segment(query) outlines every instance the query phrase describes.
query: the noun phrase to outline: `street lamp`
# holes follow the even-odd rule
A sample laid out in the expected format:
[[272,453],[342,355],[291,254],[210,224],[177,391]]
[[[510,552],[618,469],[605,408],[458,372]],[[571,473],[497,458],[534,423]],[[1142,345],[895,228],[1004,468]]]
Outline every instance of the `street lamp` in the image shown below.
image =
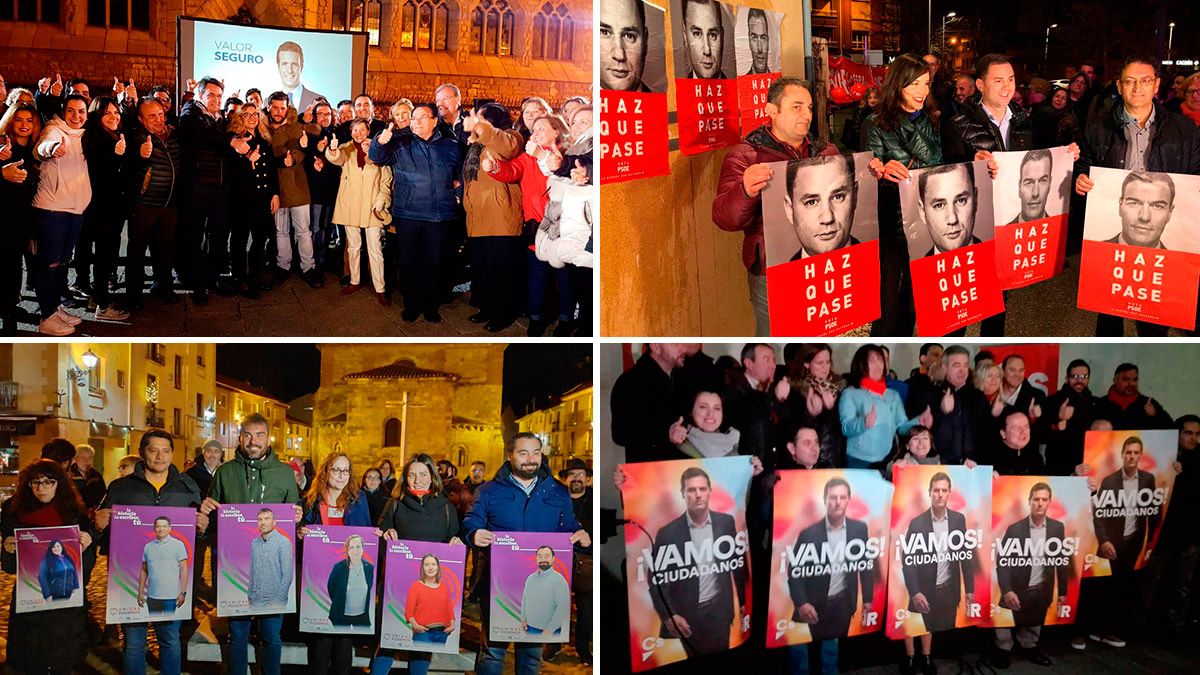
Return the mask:
[[82,354],[81,359],[85,367],[90,370],[90,369],[95,368],[99,361],[99,358],[90,348]]
[[941,33],[942,43],[942,52],[945,53],[946,43],[946,21],[948,18],[952,18],[956,16],[956,12],[952,11],[943,16],[942,23],[942,29]]
[[1172,60],[1172,54],[1173,32],[1175,26],[1175,22],[1169,22],[1169,34],[1168,45],[1167,60]]
[[1050,34],[1050,30],[1054,28],[1058,28],[1056,23],[1048,26],[1046,30],[1045,49],[1044,53],[1043,66],[1043,70],[1047,69],[1048,61],[1048,50]]

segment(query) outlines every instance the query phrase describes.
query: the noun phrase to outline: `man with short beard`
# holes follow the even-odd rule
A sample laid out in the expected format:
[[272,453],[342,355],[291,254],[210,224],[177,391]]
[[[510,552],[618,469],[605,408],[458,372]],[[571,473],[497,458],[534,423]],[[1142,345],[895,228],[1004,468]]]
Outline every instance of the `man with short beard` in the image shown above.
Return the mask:
[[668,434],[671,425],[679,416],[672,394],[671,374],[683,366],[690,346],[682,343],[652,343],[630,369],[619,376],[613,386],[611,395],[612,435],[615,444],[625,447],[625,462],[640,462],[685,458],[670,441]]
[[296,109],[288,105],[288,95],[278,90],[269,97],[268,113],[271,147],[280,165],[278,172],[279,190],[279,208],[274,213],[276,229],[276,254],[275,285],[282,283],[289,274],[292,261],[292,238],[294,234],[300,259],[301,279],[312,288],[317,289],[324,286],[323,274],[316,268],[310,224],[310,194],[305,166],[308,156],[315,153],[316,138],[322,131],[317,125],[301,125],[297,119]]
[[[575,648],[581,663],[588,666],[591,662],[592,608],[592,546],[576,543],[574,550],[574,570],[572,576],[572,586],[576,607],[576,625],[573,632]],[[565,468],[558,473],[559,479],[565,481],[572,500],[574,513],[582,528],[590,534],[592,529],[592,515],[593,491],[589,484],[592,474],[591,468],[581,459],[573,458],[567,461]],[[561,648],[560,644],[548,644],[543,660],[550,660]]]
[[1084,437],[1096,416],[1096,398],[1090,391],[1090,365],[1083,359],[1074,359],[1068,365],[1061,389],[1048,397],[1042,407],[1043,415],[1039,420],[1046,442],[1046,460],[1048,472],[1052,475],[1066,476],[1075,474],[1075,468],[1083,462]]
[[[338,240],[337,229],[332,222],[333,211],[340,183],[341,167],[324,159],[324,153],[334,135],[334,112],[328,101],[322,100],[314,104],[313,115],[318,131],[316,135],[310,138],[310,150],[305,166],[310,193],[310,227],[315,263],[320,270],[326,261],[326,250],[336,248]],[[342,256],[333,256],[339,264]],[[341,267],[340,263],[335,269],[340,273]],[[330,268],[335,267],[330,259]]]
[[566,581],[558,571],[552,568],[555,557],[553,549],[548,546],[541,546],[534,552],[538,569],[527,577],[523,590],[520,614],[522,629],[525,633],[535,636],[561,634],[564,624],[569,620],[570,610],[570,596]]
[[[543,458],[541,441],[534,433],[520,432],[509,441],[506,449],[507,461],[497,472],[494,478],[479,488],[474,505],[462,522],[464,540],[478,547],[489,547],[495,539],[495,532],[571,532],[570,542],[591,546],[590,534],[577,522],[567,488],[553,479]],[[508,644],[485,641],[480,653],[476,672],[482,675],[501,675]],[[514,645],[517,662],[522,673],[539,672],[543,646],[537,643],[518,643]],[[481,605],[485,636],[490,627],[490,599],[482,596]],[[484,571],[479,586],[488,594],[490,568]]]

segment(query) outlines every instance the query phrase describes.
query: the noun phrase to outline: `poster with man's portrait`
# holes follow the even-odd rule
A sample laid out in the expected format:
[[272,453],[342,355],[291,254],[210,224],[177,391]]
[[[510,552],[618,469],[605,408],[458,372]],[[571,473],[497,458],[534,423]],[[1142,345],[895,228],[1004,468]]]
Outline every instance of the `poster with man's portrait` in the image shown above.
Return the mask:
[[195,542],[196,536],[196,511],[191,508],[113,505],[111,515],[106,614],[106,623],[159,622],[191,618]]
[[600,137],[601,183],[610,183],[668,174],[667,87],[665,9],[641,0],[599,0]]
[[993,183],[984,160],[915,170],[899,186],[904,228],[908,244],[918,331],[921,336],[940,336],[1004,311],[1003,298],[995,263]]
[[386,558],[380,642],[382,647],[424,652],[457,653],[462,633],[462,607],[464,594],[465,564],[467,550],[465,545],[406,540],[390,540],[386,542]]
[[549,532],[497,532],[490,547],[491,605],[489,639],[502,643],[510,641],[548,643],[568,642],[571,607],[570,580],[572,569],[573,545],[570,540],[570,533]]
[[782,470],[774,489],[774,527],[766,647],[779,647],[881,631],[885,621],[889,531],[893,486],[876,471],[864,469]]
[[82,571],[82,545],[78,526],[70,526],[35,528],[19,528],[15,529],[17,578],[14,587],[14,608],[17,614],[83,606],[84,593]]
[[772,163],[773,176],[762,195],[763,221],[771,331],[774,336],[823,336],[840,334],[879,318],[878,182],[869,171],[870,152]]
[[1065,258],[1067,220],[1072,186],[1073,157],[1068,147],[993,153],[998,167],[997,177],[993,183],[997,269],[1001,285],[1005,290],[1027,286],[1053,277],[1062,271]]
[[1084,576],[1113,576],[1126,577],[1149,564],[1160,534],[1177,474],[1178,432],[1171,430],[1087,431],[1084,441],[1084,464],[1088,467],[1087,482],[1093,490],[1091,505],[1096,542],[1095,554],[1086,561]]
[[296,612],[295,545],[295,507],[290,504],[222,504],[217,510],[217,615],[223,617]]
[[736,60],[734,52],[734,16],[729,6],[715,0],[671,0],[671,24],[680,151],[686,155],[697,154],[737,143],[740,139]]
[[306,526],[303,541],[303,565],[299,622],[301,632],[337,634],[374,634],[374,625],[376,590],[375,585],[380,562],[379,541],[374,528],[315,524]]
[[1083,247],[1081,256],[1078,306],[1082,309],[1179,328],[1192,328],[1195,321],[1197,289],[1200,284],[1200,223],[1193,215],[1200,212],[1200,176],[1092,167],[1090,174],[1094,186],[1087,196]]
[[632,671],[637,672],[734,648],[750,638],[751,596],[750,542],[746,519],[747,496],[752,475],[750,456],[622,464],[625,480],[621,487],[626,519],[626,565]]
[[741,111],[741,131],[743,135],[769,121],[766,112],[767,94],[771,83],[782,75],[782,25],[785,13],[743,6],[737,6],[735,18],[734,43],[739,107]]
[[1090,492],[1085,478],[1076,476],[993,476],[992,499],[992,582],[990,624],[997,628],[1067,624],[1076,622],[1079,607],[1078,598],[1086,560],[1095,549]]

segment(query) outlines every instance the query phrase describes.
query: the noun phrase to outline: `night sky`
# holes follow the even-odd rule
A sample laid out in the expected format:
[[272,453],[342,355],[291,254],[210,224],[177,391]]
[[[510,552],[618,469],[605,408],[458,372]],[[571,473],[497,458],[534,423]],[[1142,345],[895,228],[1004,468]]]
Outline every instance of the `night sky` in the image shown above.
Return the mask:
[[[560,395],[575,385],[591,379],[591,344],[568,345],[513,344],[507,347],[505,357],[503,403],[520,416],[529,404],[545,405],[550,397]],[[261,387],[286,402],[315,391],[319,387],[320,371],[320,353],[314,344],[227,343],[217,345],[217,369],[220,374]]]

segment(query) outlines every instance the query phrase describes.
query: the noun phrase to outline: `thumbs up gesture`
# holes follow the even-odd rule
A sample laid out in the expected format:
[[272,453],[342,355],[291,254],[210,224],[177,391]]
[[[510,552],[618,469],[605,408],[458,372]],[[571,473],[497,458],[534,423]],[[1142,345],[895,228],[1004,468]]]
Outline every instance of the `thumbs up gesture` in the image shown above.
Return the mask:
[[114,78],[113,92],[114,96],[120,97],[124,92],[125,87],[119,80],[116,76]]
[[123,133],[119,133],[118,141],[116,143],[114,147],[114,153],[118,156],[123,156],[126,148],[126,144],[125,139]]
[[132,78],[131,78],[125,88],[126,100],[135,101],[137,100],[137,92],[136,87]]
[[322,138],[317,144],[317,150],[321,152],[325,151],[325,150],[329,143],[329,138]]
[[253,169],[261,157],[260,149],[256,147],[252,152],[247,155],[247,157],[251,164]]
[[1037,420],[1041,416],[1042,412],[1040,407],[1035,401],[1031,401],[1030,408],[1029,406],[1028,416],[1031,423]]
[[955,404],[955,401],[952,388],[947,388],[942,398],[941,407],[943,414],[949,414],[953,412]]
[[874,427],[876,421],[877,413],[876,405],[873,403],[865,418],[865,428],[870,429]]
[[682,416],[669,428],[669,439],[671,443],[677,445],[682,443],[686,440],[687,434],[687,429],[684,425],[684,419]]
[[140,147],[140,156],[144,159],[149,159],[153,151],[152,135],[148,133],[143,143]]
[[571,171],[570,177],[572,182],[578,185],[587,185],[587,170],[578,159],[574,161],[575,166]]
[[377,137],[378,142],[383,146],[391,142],[394,125],[394,123],[390,123]]
[[338,138],[336,134],[331,137],[330,142],[330,148],[336,152],[339,148],[339,142]]
[[324,161],[319,157],[314,157],[313,166],[314,170],[319,172],[323,170],[324,165]]
[[1070,399],[1065,399],[1060,407],[1059,416],[1060,421],[1065,423],[1072,418],[1074,412],[1074,408],[1070,403]]
[[302,130],[302,134],[300,138],[299,143],[300,147],[306,149],[308,146],[308,136],[306,132]]
[[6,134],[4,137],[4,145],[0,147],[0,161],[5,161],[11,158],[12,155],[11,150],[11,141]]
[[563,159],[556,146],[551,154],[547,155],[546,162],[547,167],[552,172],[556,172],[561,167]]
[[61,95],[63,89],[63,85],[62,78],[60,73],[56,73],[56,77],[54,81],[50,86],[50,93],[55,96]]
[[481,159],[480,168],[482,169],[487,173],[495,173],[498,169],[498,164],[495,159],[488,157],[484,157]]
[[294,163],[290,150],[288,150],[285,155],[284,162],[284,167],[292,167]]
[[3,166],[2,171],[2,175],[4,179],[14,183],[23,183],[27,176],[27,171],[22,168],[24,160],[20,160]]

